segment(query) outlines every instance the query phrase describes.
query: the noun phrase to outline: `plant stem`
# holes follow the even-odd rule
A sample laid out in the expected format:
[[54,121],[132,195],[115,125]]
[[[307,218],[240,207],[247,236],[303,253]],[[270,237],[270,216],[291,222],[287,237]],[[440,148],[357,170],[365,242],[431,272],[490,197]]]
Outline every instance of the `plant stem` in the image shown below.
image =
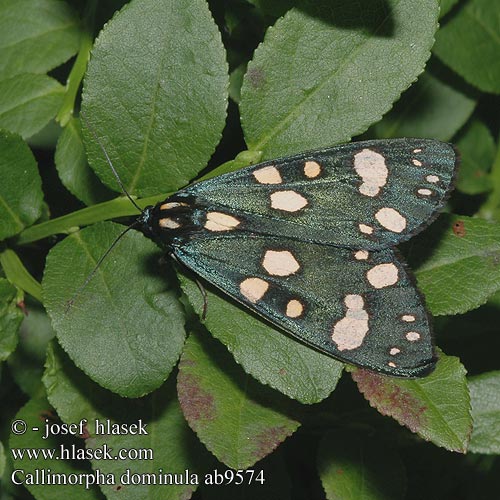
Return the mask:
[[40,302],[42,302],[42,289],[41,284],[37,282],[27,270],[15,252],[11,249],[5,249],[0,254],[0,263],[8,280],[17,287],[21,289],[32,296]]
[[[131,204],[129,200],[123,197],[119,197],[109,201],[94,205],[66,215],[37,224],[26,229],[13,239],[13,243],[17,245],[21,245],[29,243],[57,234],[67,234],[77,229],[81,226],[92,224],[100,221],[107,220],[118,217],[138,215],[136,210]],[[169,195],[161,194],[139,200],[137,200],[138,205],[143,208],[149,205],[152,205],[166,198]]]
[[82,30],[79,52],[66,82],[66,93],[62,104],[56,117],[56,119],[62,127],[65,127],[73,115],[76,97],[82,80],[84,76],[90,56],[90,52],[93,45],[93,41],[92,37],[88,31]]

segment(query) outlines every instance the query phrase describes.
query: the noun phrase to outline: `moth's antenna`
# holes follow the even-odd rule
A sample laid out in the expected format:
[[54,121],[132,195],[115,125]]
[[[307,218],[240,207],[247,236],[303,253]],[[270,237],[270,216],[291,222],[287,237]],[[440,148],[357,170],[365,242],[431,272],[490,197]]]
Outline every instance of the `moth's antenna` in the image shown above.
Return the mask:
[[99,259],[93,269],[87,277],[85,281],[74,294],[72,298],[66,302],[66,306],[65,313],[67,313],[74,303],[77,298],[81,293],[87,286],[92,279],[104,260],[127,232],[137,226],[139,224],[136,220],[122,232],[118,235],[111,245]]
[[[80,116],[82,120],[85,125],[91,132],[96,141],[100,147],[120,187],[123,192],[131,202],[138,210],[140,213],[142,210],[130,195],[126,189],[113,165],[111,160],[102,142],[95,131],[86,118],[82,110],[80,110]],[[105,255],[108,253],[107,251]]]

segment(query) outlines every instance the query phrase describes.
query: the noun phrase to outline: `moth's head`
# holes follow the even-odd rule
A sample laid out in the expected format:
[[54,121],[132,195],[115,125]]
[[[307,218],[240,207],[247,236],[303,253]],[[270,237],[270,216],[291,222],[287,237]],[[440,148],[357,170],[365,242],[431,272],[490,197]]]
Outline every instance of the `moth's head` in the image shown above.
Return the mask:
[[155,207],[151,205],[144,208],[141,213],[137,220],[135,225],[139,227],[146,236],[152,238],[154,235],[154,213]]

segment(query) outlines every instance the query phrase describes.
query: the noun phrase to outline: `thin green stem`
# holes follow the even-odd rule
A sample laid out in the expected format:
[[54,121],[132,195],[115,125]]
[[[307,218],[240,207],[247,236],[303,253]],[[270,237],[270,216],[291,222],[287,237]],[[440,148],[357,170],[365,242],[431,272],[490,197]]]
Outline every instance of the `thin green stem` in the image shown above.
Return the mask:
[[[80,210],[30,227],[21,232],[13,241],[14,244],[21,245],[29,243],[57,234],[67,234],[72,232],[80,227],[101,221],[121,217],[138,215],[136,209],[131,204],[129,200],[123,197],[120,197],[113,200],[94,205]],[[136,203],[142,208],[154,204],[166,198],[169,195],[161,194],[139,200]]]
[[11,249],[5,249],[0,254],[0,264],[2,267],[8,280],[17,287],[21,289],[32,296],[41,303],[42,301],[42,288],[40,283],[34,279],[32,275],[27,270],[15,252]]
[[89,32],[85,30],[81,32],[81,38],[79,51],[66,83],[66,93],[62,104],[56,117],[56,120],[64,127],[72,117],[76,99],[80,85],[85,73],[90,56],[90,52],[93,44],[93,39]]

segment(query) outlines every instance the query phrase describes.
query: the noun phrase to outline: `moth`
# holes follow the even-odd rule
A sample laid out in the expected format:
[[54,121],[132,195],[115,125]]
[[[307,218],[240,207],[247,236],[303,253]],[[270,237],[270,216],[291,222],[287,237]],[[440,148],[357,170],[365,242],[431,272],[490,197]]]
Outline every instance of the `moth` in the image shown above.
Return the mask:
[[156,205],[145,208],[136,224],[174,259],[203,279],[279,328],[314,348],[336,359],[384,374],[402,377],[420,377],[432,372],[436,362],[431,331],[431,319],[412,275],[395,247],[429,225],[445,202],[453,186],[458,161],[454,146],[434,140],[404,138],[357,142],[265,162],[190,185]]

